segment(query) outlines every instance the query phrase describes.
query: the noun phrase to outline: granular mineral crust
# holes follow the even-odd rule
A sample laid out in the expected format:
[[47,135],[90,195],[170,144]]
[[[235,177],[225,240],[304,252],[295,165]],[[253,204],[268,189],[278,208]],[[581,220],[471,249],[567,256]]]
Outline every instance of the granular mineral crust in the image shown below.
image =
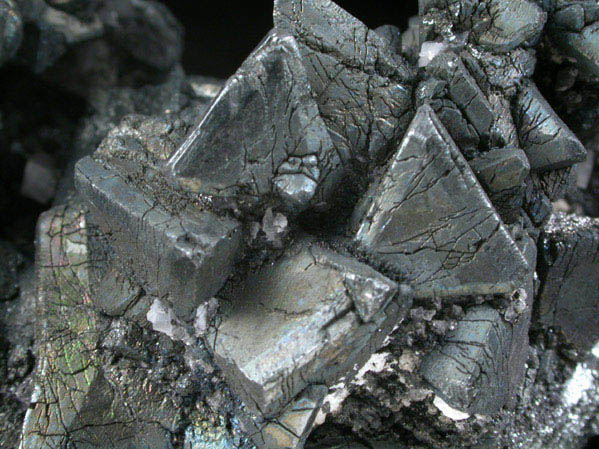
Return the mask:
[[599,168],[599,5],[587,0],[422,0],[406,30],[391,23],[372,29],[331,0],[273,0],[273,27],[228,80],[186,74],[182,68],[183,28],[164,4],[151,0],[0,0],[0,78],[6,88],[0,103],[0,160],[3,165],[0,203],[0,446],[12,449],[388,449],[546,449],[587,449],[599,432]]

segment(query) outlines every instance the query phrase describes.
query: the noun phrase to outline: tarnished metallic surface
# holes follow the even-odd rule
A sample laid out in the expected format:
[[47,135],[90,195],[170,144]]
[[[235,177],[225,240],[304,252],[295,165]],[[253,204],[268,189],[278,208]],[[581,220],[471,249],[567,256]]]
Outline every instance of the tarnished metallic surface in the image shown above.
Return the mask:
[[537,301],[536,315],[543,324],[556,327],[563,333],[566,339],[582,351],[589,351],[599,338],[599,329],[595,318],[599,312],[599,221],[588,218],[557,215],[545,227],[540,239],[539,273],[542,284]]
[[[42,215],[39,221],[37,247],[37,277],[39,284],[36,311],[38,318],[38,338],[41,344],[36,375],[37,381],[32,399],[32,405],[25,418],[21,445],[22,449],[47,449],[74,445],[80,448],[138,448],[167,449],[171,447],[169,431],[178,419],[177,405],[161,394],[149,394],[143,387],[141,374],[121,373],[115,378],[114,373],[106,372],[99,349],[100,342],[110,323],[93,310],[89,279],[89,268],[94,263],[93,256],[89,251],[88,240],[93,235],[86,219],[86,210],[80,203],[53,209]],[[116,378],[128,381],[114,388]]]
[[545,171],[563,168],[585,160],[587,151],[578,139],[563,122],[553,110],[532,82],[524,82],[516,101],[515,119],[523,149],[526,153],[530,162],[531,169],[537,171]]
[[339,377],[349,375],[355,366],[361,366],[378,347],[400,318],[400,312],[407,307],[412,299],[403,292],[396,299],[397,285],[371,268],[356,261],[336,254],[308,241],[302,241],[289,249],[287,255],[272,265],[248,276],[246,281],[221,298],[221,314],[206,339],[233,389],[255,413],[272,416],[309,384],[333,384]]
[[508,371],[509,347],[512,336],[511,329],[503,322],[499,313],[490,307],[480,306],[468,311],[455,330],[448,335],[443,346],[424,359],[421,369],[426,380],[431,383],[435,391],[443,397],[453,408],[470,413],[491,414],[498,412],[507,399],[509,375]]
[[531,0],[490,0],[486,1],[474,0],[419,0],[419,14],[424,18],[428,28],[443,27],[447,22],[451,22],[459,32],[466,30],[470,32],[469,41],[483,49],[500,53],[512,50],[519,46],[532,43],[539,38],[547,19],[547,15],[540,6]]
[[192,205],[175,216],[164,209],[114,170],[108,170],[88,156],[78,163],[75,175],[78,188],[90,204],[95,218],[104,231],[110,234],[114,247],[123,262],[131,264],[140,278],[147,282],[151,292],[161,297],[167,297],[179,318],[188,319],[195,313],[196,307],[211,297],[221,288],[229,274],[240,243],[239,224],[230,219],[220,218],[210,212],[199,210]]
[[532,0],[489,0],[486,6],[489,19],[488,29],[480,32],[475,38],[475,42],[485,49],[501,52],[508,51],[528,42],[533,42],[538,39],[546,21],[546,13]]
[[303,447],[304,444],[312,429],[317,414],[328,391],[327,387],[323,385],[314,385],[306,388],[281,414],[280,417],[267,423],[252,436],[258,447],[263,447],[267,449],[294,449]]
[[504,227],[470,168],[430,107],[422,106],[417,113],[405,137],[380,183],[363,201],[354,214],[355,239],[361,249],[376,260],[384,261],[395,271],[404,275],[413,283],[416,295],[422,297],[439,297],[497,293],[509,294],[522,286],[527,268],[527,263]]
[[487,152],[469,162],[471,167],[477,178],[485,188],[490,199],[504,221],[513,222],[518,216],[523,203],[525,188],[524,182],[530,171],[530,166],[526,155],[522,150],[512,147],[505,147]]
[[320,112],[331,136],[334,145],[343,163],[353,160],[381,160],[386,156],[390,146],[388,142],[396,142],[406,128],[411,114],[412,70],[401,57],[395,53],[385,40],[330,0],[275,0],[274,5],[274,27],[288,31],[295,36],[298,42],[312,91],[317,101]]
[[461,60],[455,53],[447,52],[436,57],[427,67],[427,73],[431,76],[444,80],[447,84],[449,98],[463,111],[468,119],[473,125],[480,138],[487,141],[490,137],[490,133],[494,118],[493,110],[489,102],[464,65]]
[[226,196],[238,194],[260,199],[274,193],[278,194],[289,209],[303,209],[309,204],[319,189],[328,189],[321,184],[331,182],[340,163],[310,92],[307,76],[303,67],[299,48],[292,35],[274,29],[264,40],[223,88],[202,120],[168,162],[168,169],[173,176],[184,178],[185,184],[202,193]]
[[[599,428],[597,301],[599,188],[599,83],[596,41],[599,7],[595,0],[420,0],[420,14],[403,30],[389,23],[373,30],[330,0],[274,0],[274,27],[228,81],[185,74],[181,66],[182,28],[164,6],[152,0],[0,0],[0,63],[6,88],[0,102],[0,155],[9,186],[0,185],[0,234],[0,444],[14,448],[21,433],[23,449],[141,448],[228,449],[376,448],[581,449]],[[42,215],[38,230],[36,263],[21,236],[21,212],[7,206],[13,190],[61,205]],[[55,174],[45,180],[21,169],[44,161],[38,168]],[[21,76],[31,81],[24,94],[11,92]],[[560,209],[575,215],[553,215]]]
[[563,49],[567,55],[575,58],[580,68],[588,75],[592,77],[599,77],[599,9],[595,1],[561,1],[556,3],[555,9],[551,11],[549,23],[549,33],[554,42]]

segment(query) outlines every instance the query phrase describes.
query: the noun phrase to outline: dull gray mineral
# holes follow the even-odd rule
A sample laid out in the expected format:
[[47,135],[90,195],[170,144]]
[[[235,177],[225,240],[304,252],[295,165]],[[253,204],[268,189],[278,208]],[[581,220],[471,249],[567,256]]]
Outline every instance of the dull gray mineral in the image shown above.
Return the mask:
[[499,293],[510,294],[523,285],[528,266],[463,157],[430,107],[421,106],[381,181],[369,193],[355,211],[353,220],[356,241],[360,249],[375,260],[383,262],[393,270],[406,276],[412,282],[417,296],[430,297]]
[[421,82],[416,91],[416,97],[418,106],[428,104],[433,110],[452,138],[459,146],[462,152],[466,154],[476,154],[480,143],[480,138],[475,128],[464,115],[456,103],[448,98],[447,86],[446,82],[436,78],[429,78]]
[[503,148],[492,150],[483,154],[477,159],[470,161],[470,165],[474,172],[487,189],[494,194],[522,187],[524,182],[530,171],[530,167],[526,155],[522,150],[512,147]]
[[0,240],[0,301],[11,299],[15,297],[19,291],[19,272],[24,262],[23,257],[16,248],[15,245],[8,241]]
[[23,20],[30,28],[27,45],[23,45],[22,51],[19,52],[18,58],[32,68],[35,72],[40,73],[46,70],[58,61],[67,51],[71,47],[103,36],[104,29],[103,25],[97,15],[90,20],[83,20],[64,11],[51,6],[43,0],[27,0],[22,2],[21,12],[23,16]]
[[442,0],[419,0],[419,14],[424,20],[423,37],[430,38],[431,31],[435,34],[451,35],[456,32],[469,32],[469,42],[475,44],[478,48],[499,53],[507,52],[519,46],[531,44],[539,39],[548,16],[536,2],[529,0],[490,0],[486,1],[474,0],[452,0],[447,2]]

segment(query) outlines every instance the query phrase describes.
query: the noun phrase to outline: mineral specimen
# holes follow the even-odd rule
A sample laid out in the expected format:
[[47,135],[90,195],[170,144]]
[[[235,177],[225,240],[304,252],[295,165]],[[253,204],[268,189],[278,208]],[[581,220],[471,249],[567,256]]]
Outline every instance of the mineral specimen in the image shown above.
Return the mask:
[[[186,75],[181,66],[183,29],[164,5],[151,0],[0,0],[0,77],[8,88],[0,103],[0,157],[3,162],[0,235],[0,447],[23,449],[153,448],[158,449],[449,448],[506,449],[528,448],[581,449],[599,430],[599,222],[599,39],[599,5],[589,0],[419,0],[419,14],[405,30],[388,23],[373,30],[330,0],[274,0],[272,29],[228,80]],[[53,205],[39,217],[35,238],[23,238],[43,203]],[[11,204],[11,195],[19,195],[25,206]]]

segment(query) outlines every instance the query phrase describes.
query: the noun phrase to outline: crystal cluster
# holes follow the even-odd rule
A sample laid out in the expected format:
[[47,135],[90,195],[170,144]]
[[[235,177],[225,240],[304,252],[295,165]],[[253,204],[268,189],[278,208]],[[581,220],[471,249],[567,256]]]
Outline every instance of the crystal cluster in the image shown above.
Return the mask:
[[[35,385],[20,437],[20,448],[256,448],[263,449],[339,448],[582,447],[587,436],[599,433],[599,221],[591,199],[599,196],[596,150],[591,130],[570,129],[542,93],[552,89],[535,70],[538,64],[572,65],[589,89],[599,89],[599,5],[589,1],[477,0],[419,0],[419,17],[403,32],[389,24],[373,31],[330,0],[274,0],[274,28],[224,84],[186,77],[175,64],[180,56],[180,28],[168,13],[149,2],[47,2],[34,19],[19,12],[12,0],[0,0],[3,22],[0,61],[13,57],[23,38],[22,21],[29,21],[67,46],[92,33],[161,74],[160,81],[147,88],[108,88],[91,79],[87,96],[105,122],[91,139],[81,130],[82,150],[72,157],[60,201],[39,219],[36,242],[36,353]],[[65,26],[60,20],[62,3],[75,7],[86,26]],[[58,58],[39,47],[33,70],[42,70]],[[1,287],[14,297],[18,274],[13,262]],[[126,39],[141,22],[154,32],[142,39]],[[574,188],[572,179],[587,168],[587,182]],[[107,112],[108,105],[120,102],[128,114]],[[557,212],[565,205],[589,216]],[[564,116],[568,121],[582,109],[572,108]],[[581,87],[574,81],[564,91]]]

